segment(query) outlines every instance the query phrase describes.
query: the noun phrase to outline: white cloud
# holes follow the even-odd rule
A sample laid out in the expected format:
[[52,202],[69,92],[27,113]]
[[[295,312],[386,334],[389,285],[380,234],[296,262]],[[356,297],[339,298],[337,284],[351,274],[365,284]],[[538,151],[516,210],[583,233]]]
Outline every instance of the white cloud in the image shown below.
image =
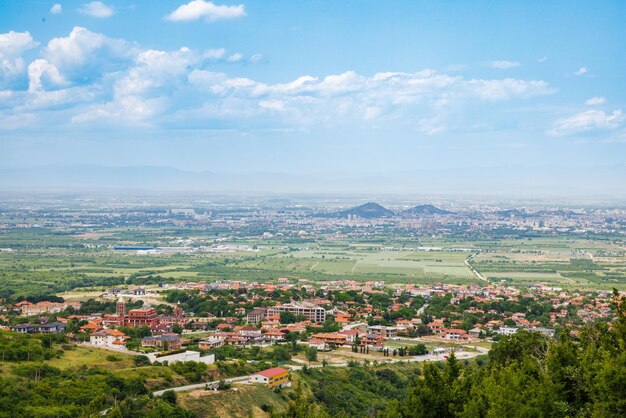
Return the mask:
[[251,63],[255,63],[260,62],[263,58],[263,56],[262,55],[257,53],[258,54],[253,54],[249,59],[249,60]]
[[[123,40],[110,38],[77,26],[66,37],[53,38],[42,49],[39,57],[24,69],[24,89],[6,94],[2,106],[14,114],[51,111],[57,112],[54,120],[46,119],[51,125],[71,123],[94,127],[110,127],[122,124],[196,127],[219,126],[256,126],[283,128],[366,123],[373,127],[381,127],[388,124],[431,135],[446,131],[467,129],[461,117],[466,110],[479,106],[494,109],[492,103],[524,99],[553,93],[553,89],[542,80],[498,79],[468,79],[458,74],[453,75],[429,69],[413,72],[383,72],[367,75],[350,71],[318,77],[305,74],[283,83],[267,83],[210,70],[210,63],[217,62],[257,61],[261,56],[244,57],[241,53],[227,51],[223,48],[196,50],[186,47],[171,51],[143,50]],[[22,38],[22,47],[14,48],[18,54],[36,44],[29,35]]]
[[547,62],[548,58],[547,56],[544,56],[540,58],[536,61],[539,63],[543,63]]
[[469,83],[470,88],[475,91],[475,94],[482,99],[490,101],[497,101],[508,100],[516,97],[523,98],[527,98],[540,95],[550,94],[555,91],[544,81],[528,81],[508,78],[510,79],[480,80],[470,80]]
[[62,5],[58,3],[56,3],[51,7],[50,12],[52,14],[61,14],[62,12]]
[[140,54],[135,61],[135,65],[131,68],[125,76],[116,82],[115,87],[115,93],[118,97],[125,96],[132,96],[154,95],[155,89],[162,89],[163,91],[156,91],[156,95],[164,93],[169,90],[175,89],[178,83],[186,79],[186,70],[188,66],[197,60],[190,50],[184,48],[177,51],[169,52],[154,50],[148,50]]
[[497,60],[491,62],[490,65],[492,68],[501,69],[509,69],[519,67],[521,64],[518,62],[503,60]]
[[17,32],[11,31],[0,35],[0,59],[18,57],[24,52],[37,46],[39,44],[34,41],[29,32]]
[[76,26],[67,37],[52,38],[42,50],[40,58],[36,59],[28,65],[28,95],[24,96],[21,103],[15,103],[15,109],[38,110],[65,108],[70,109],[74,106],[85,105],[101,100],[106,87],[103,79],[113,79],[112,75],[125,71],[139,51],[135,46],[124,41],[107,37]]
[[[90,86],[78,86],[76,87],[61,87],[54,90],[46,90],[35,88],[28,92],[26,101],[20,106],[16,108],[19,111],[33,111],[38,110],[43,111],[47,111],[78,107],[92,102],[101,96],[101,92],[98,88],[94,88]],[[44,82],[55,82],[48,80],[44,80]],[[57,81],[62,84],[62,79]]]
[[265,109],[280,111],[284,110],[285,106],[284,102],[280,100],[263,100],[259,102],[259,106]]
[[550,94],[554,91],[544,81],[504,80],[467,80],[461,77],[453,77],[430,70],[425,70],[414,73],[388,72],[365,76],[350,71],[321,78],[305,75],[287,83],[267,84],[245,78],[231,77],[225,74],[198,69],[189,74],[188,81],[193,91],[204,96],[201,110],[186,113],[184,117],[206,117],[210,115],[217,118],[263,118],[263,111],[271,111],[276,123],[297,124],[305,125],[323,122],[327,124],[353,123],[357,121],[375,121],[379,119],[414,124],[414,129],[433,136],[449,129],[448,125],[461,110],[470,103],[474,106],[489,102],[531,98],[538,95]]
[[93,17],[98,18],[107,18],[111,17],[114,13],[113,9],[100,1],[93,1],[83,5],[78,11],[79,13]]
[[104,104],[96,103],[76,115],[72,119],[72,123],[89,123],[101,120],[106,121],[116,121],[116,123],[150,124],[152,119],[181,104],[179,100],[192,98],[193,92],[189,92],[184,89],[187,82],[189,68],[200,63],[205,59],[203,54],[197,54],[188,48],[184,47],[178,50],[169,52],[156,50],[147,50],[140,53],[125,74],[114,83],[113,90],[113,98]]
[[205,55],[182,47],[179,51],[144,51],[137,58],[133,66],[114,85],[113,99],[105,103],[96,103],[71,119],[76,123],[90,123],[99,120],[108,120],[162,124],[177,122],[186,125],[205,125],[217,120],[238,123],[245,119],[256,120],[265,125],[271,120],[279,126],[303,125],[321,123],[331,124],[352,123],[359,121],[393,120],[404,119],[415,123],[414,129],[432,135],[445,131],[450,120],[465,105],[528,98],[533,96],[553,93],[544,81],[504,80],[469,80],[428,70],[411,73],[377,73],[369,77],[350,71],[321,78],[305,75],[286,83],[266,84],[250,79],[202,69]]
[[78,82],[89,82],[107,72],[124,68],[140,51],[133,45],[119,39],[114,39],[98,33],[93,32],[81,27],[74,27],[68,37],[52,38],[42,52],[42,56],[62,73],[66,79]]
[[45,87],[58,87],[66,84],[65,80],[61,75],[57,67],[44,59],[37,59],[28,65],[29,89],[31,92],[40,90]]
[[599,110],[594,109],[579,113],[567,118],[559,120],[549,132],[552,135],[561,136],[574,134],[596,130],[609,130],[618,128],[626,120],[626,116],[620,108],[609,114]]
[[114,120],[116,124],[123,124],[128,123],[132,124],[151,125],[147,121],[165,112],[167,107],[164,99],[160,98],[153,98],[143,99],[133,96],[123,96],[113,103],[102,106],[94,107],[84,112],[74,115],[71,119],[71,124],[88,124],[103,121],[107,124]]
[[602,105],[606,103],[606,101],[604,97],[594,97],[585,101],[585,105],[591,106]]
[[574,73],[574,75],[579,76],[581,76],[587,73],[588,73],[588,71],[587,67],[582,67]]
[[34,41],[29,32],[11,32],[0,34],[0,88],[6,87],[10,87],[24,77],[25,77],[26,65],[22,56],[24,52],[36,47],[38,43]]
[[212,49],[208,50],[203,53],[203,57],[209,59],[213,59],[215,60],[220,59],[224,57],[227,51],[223,48],[218,48],[220,49]]
[[225,20],[238,18],[246,15],[245,6],[241,4],[235,6],[217,5],[209,1],[199,0],[194,0],[186,4],[182,5],[165,17],[165,19],[174,22],[178,22],[193,21],[202,19],[208,22],[214,22],[220,20]]
[[227,62],[232,62],[230,63],[238,62],[242,61],[244,57],[243,58],[243,54],[239,53],[234,53],[227,58]]

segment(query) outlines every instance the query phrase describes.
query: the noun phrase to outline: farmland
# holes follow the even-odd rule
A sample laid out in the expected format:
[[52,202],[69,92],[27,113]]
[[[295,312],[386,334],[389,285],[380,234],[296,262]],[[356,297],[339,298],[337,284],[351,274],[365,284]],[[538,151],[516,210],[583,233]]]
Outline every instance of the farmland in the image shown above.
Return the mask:
[[[6,296],[13,294],[54,293],[80,287],[100,288],[123,283],[155,283],[159,281],[190,281],[230,279],[265,281],[284,276],[323,281],[344,279],[421,284],[438,282],[465,284],[479,281],[464,263],[473,252],[458,252],[459,248],[476,250],[477,254],[472,260],[473,267],[491,281],[503,280],[522,285],[541,283],[569,287],[623,287],[626,274],[626,260],[624,244],[603,240],[577,239],[568,237],[550,238],[488,240],[432,239],[399,240],[395,237],[375,243],[346,240],[318,239],[303,246],[295,247],[282,240],[236,239],[231,244],[255,246],[256,251],[234,251],[221,253],[201,252],[182,254],[139,255],[132,251],[114,251],[110,245],[118,232],[94,233],[88,235],[64,234],[26,229],[0,235],[0,246],[15,248],[12,252],[0,252],[0,290]],[[112,242],[116,244],[137,245],[147,242],[159,242],[168,232],[150,229],[123,233],[123,240]],[[416,250],[426,246],[429,250]]]
[[[139,255],[133,252],[115,251],[107,247],[85,248],[80,245],[81,238],[65,237],[63,246],[51,246],[46,238],[36,245],[0,253],[0,292],[5,296],[56,293],[76,288],[101,288],[122,284],[145,284],[180,281],[246,280],[265,281],[281,277],[290,277],[321,281],[350,279],[360,281],[384,281],[388,283],[406,283],[425,284],[439,282],[458,284],[477,283],[477,279],[464,263],[470,253],[451,251],[461,246],[480,250],[472,260],[472,266],[489,280],[524,285],[539,283],[565,287],[624,288],[626,278],[626,259],[623,245],[586,240],[550,239],[487,241],[441,241],[428,243],[438,245],[439,251],[392,250],[381,246],[358,247],[348,242],[330,246],[324,241],[319,241],[304,248],[290,248],[275,242],[258,247],[257,252],[245,252]],[[404,247],[415,248],[417,243],[406,241]],[[96,243],[107,237],[92,238]]]

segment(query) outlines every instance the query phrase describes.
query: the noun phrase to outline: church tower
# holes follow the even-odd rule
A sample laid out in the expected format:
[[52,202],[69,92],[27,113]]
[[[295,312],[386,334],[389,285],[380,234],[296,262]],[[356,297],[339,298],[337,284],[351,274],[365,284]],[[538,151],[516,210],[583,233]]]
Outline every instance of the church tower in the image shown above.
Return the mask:
[[116,305],[116,314],[120,321],[120,324],[123,325],[125,321],[126,313],[126,304],[122,296],[121,295]]
[[177,319],[181,319],[183,316],[183,310],[181,306],[179,301],[173,311],[173,316]]

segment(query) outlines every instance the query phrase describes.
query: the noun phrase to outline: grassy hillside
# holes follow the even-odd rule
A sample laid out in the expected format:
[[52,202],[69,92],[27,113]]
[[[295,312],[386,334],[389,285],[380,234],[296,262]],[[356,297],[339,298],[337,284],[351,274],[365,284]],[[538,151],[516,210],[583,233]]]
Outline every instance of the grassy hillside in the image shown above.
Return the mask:
[[219,418],[236,417],[264,417],[269,416],[269,412],[283,413],[287,409],[286,393],[276,393],[264,386],[238,386],[225,391],[198,390],[178,395],[178,404],[187,410],[196,414],[198,418],[213,417]]

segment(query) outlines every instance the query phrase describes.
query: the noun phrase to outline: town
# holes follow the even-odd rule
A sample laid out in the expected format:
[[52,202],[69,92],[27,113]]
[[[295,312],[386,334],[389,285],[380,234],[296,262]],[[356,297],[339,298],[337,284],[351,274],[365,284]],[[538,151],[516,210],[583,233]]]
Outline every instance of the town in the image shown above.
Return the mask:
[[[84,302],[22,302],[1,305],[4,329],[27,334],[62,333],[73,342],[130,353],[147,354],[158,352],[171,355],[148,356],[153,361],[202,361],[212,364],[215,360],[215,350],[224,346],[267,348],[285,342],[306,345],[332,361],[349,358],[351,353],[371,353],[371,361],[417,353],[424,355],[431,351],[438,354],[477,349],[473,344],[497,341],[500,336],[514,334],[520,331],[536,332],[554,339],[557,332],[577,335],[582,327],[593,321],[610,322],[615,319],[611,303],[613,296],[609,291],[571,291],[540,285],[523,289],[499,284],[462,286],[441,284],[425,286],[395,284],[388,286],[381,282],[340,281],[316,283],[306,280],[280,278],[271,283],[260,283],[237,281],[179,283],[164,287],[112,288],[98,297]],[[142,297],[163,301],[155,307],[141,301]],[[93,306],[97,302],[106,312],[95,312]],[[125,296],[134,307],[128,310]],[[122,330],[131,330],[133,335],[128,335]]]

